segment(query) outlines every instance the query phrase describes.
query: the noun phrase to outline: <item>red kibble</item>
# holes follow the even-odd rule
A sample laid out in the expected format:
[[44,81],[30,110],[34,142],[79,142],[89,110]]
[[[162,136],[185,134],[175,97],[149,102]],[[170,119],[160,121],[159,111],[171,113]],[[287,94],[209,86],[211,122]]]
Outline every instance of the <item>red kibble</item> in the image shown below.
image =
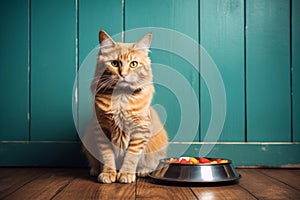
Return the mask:
[[185,159],[181,159],[180,164],[189,164],[190,162],[189,161]]
[[199,158],[199,162],[202,163],[210,163],[211,161],[209,159],[205,158]]
[[178,158],[171,158],[167,160],[164,161],[167,163],[185,164],[196,164],[194,165],[201,164],[221,164],[230,162],[228,160],[224,160],[220,158],[210,158],[210,159],[203,157],[199,158],[191,157],[182,157]]

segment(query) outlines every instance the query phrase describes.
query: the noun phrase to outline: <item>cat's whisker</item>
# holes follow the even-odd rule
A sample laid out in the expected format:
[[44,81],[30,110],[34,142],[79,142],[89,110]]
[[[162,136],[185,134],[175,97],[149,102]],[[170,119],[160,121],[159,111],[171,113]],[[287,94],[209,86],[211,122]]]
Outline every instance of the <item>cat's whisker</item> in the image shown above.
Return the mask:
[[100,82],[109,78],[111,77],[109,76],[101,76],[93,78],[91,84],[94,84]]
[[113,84],[114,84],[115,81],[110,79],[106,79],[101,82],[100,83],[97,88],[96,93],[97,93],[101,90],[103,89],[102,93],[105,93],[108,88],[109,87]]

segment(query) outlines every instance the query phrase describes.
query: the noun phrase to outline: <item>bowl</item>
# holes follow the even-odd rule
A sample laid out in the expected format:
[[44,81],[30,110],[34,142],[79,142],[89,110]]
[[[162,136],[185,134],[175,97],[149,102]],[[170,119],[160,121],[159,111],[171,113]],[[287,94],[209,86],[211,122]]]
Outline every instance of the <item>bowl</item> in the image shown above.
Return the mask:
[[[233,165],[231,160],[222,158],[223,160],[227,160],[227,163],[207,164],[208,163],[202,164],[187,164],[173,163],[168,161],[172,158],[161,159],[158,166],[156,170],[150,174],[150,177],[156,180],[162,181],[179,182],[198,182],[202,183],[225,182],[234,181],[242,177],[236,171]],[[207,158],[211,160],[215,160],[215,158]],[[181,159],[180,157],[176,159]],[[198,159],[200,158],[195,158]]]

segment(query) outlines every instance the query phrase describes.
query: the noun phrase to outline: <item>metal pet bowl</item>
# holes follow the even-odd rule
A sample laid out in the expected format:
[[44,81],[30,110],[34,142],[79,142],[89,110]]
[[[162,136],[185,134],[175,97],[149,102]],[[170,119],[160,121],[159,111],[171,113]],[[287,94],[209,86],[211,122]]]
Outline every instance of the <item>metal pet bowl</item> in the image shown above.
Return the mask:
[[[152,172],[150,177],[156,180],[163,181],[177,182],[198,183],[206,183],[225,182],[234,181],[242,177],[236,172],[231,160],[225,159],[229,161],[227,163],[209,164],[185,164],[165,162],[170,158],[161,159],[156,171]],[[209,158],[212,159],[214,158]]]

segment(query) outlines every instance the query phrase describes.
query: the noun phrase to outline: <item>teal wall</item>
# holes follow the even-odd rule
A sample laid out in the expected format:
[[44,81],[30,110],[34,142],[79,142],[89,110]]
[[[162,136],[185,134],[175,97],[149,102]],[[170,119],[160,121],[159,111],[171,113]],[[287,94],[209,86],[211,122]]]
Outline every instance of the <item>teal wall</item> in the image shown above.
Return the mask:
[[[220,157],[228,157],[234,160],[237,165],[266,165],[279,166],[291,164],[300,164],[300,29],[300,1],[294,0],[152,0],[145,1],[133,0],[116,0],[109,1],[103,0],[0,0],[0,31],[0,89],[1,93],[0,104],[0,165],[7,166],[37,165],[58,166],[83,166],[85,162],[80,150],[80,144],[72,116],[72,95],[73,85],[80,65],[88,54],[98,43],[98,31],[102,29],[113,35],[135,28],[146,27],[162,27],[178,31],[190,37],[201,44],[207,51],[218,67],[225,86],[227,102],[227,112],[223,130],[217,144],[210,155]],[[207,87],[204,81],[190,63],[176,55],[154,49],[150,55],[153,62],[170,66],[186,78],[198,97],[200,118],[199,128],[194,139],[186,142],[191,145],[186,154],[197,154],[203,142],[211,117],[211,102]],[[166,126],[171,141],[175,136],[181,119],[181,113],[178,102],[172,93],[165,88],[156,85],[156,94],[153,103],[161,103],[165,108],[168,115]],[[170,145],[170,151],[174,151],[184,140],[177,140]],[[277,159],[276,155],[286,156],[286,159]],[[201,71],[201,58],[199,57],[199,68]],[[171,38],[167,42],[177,42]]]

